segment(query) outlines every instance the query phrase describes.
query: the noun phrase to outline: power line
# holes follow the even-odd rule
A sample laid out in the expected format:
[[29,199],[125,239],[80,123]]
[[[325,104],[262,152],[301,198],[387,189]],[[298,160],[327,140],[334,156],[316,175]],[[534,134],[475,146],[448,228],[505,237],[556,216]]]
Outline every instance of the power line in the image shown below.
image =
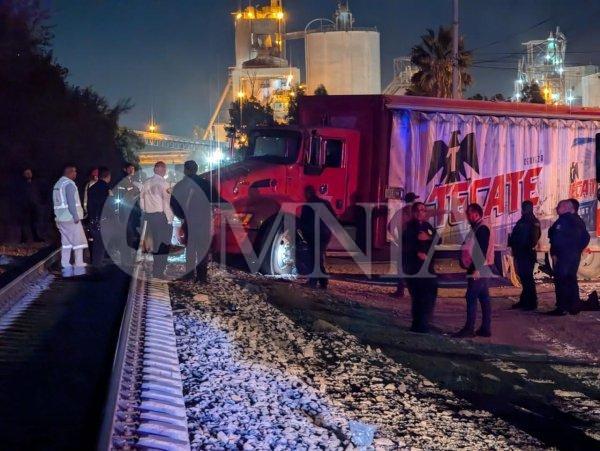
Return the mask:
[[552,17],[549,17],[531,26],[526,29],[509,35],[504,38],[497,40],[479,47],[474,48],[469,51],[473,52],[485,48],[493,46],[503,42],[512,38],[519,35],[536,28],[552,20]]

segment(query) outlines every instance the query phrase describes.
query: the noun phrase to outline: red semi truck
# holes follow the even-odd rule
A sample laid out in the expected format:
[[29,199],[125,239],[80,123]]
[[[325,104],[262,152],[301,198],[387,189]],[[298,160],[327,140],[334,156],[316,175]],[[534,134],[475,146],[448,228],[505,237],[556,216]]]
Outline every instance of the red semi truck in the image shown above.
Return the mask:
[[[600,110],[547,105],[374,95],[370,96],[307,96],[300,100],[298,126],[252,130],[249,135],[249,148],[245,160],[212,173],[213,181],[219,183],[221,196],[232,204],[235,211],[228,221],[225,235],[216,237],[217,247],[228,253],[241,253],[241,242],[250,243],[257,254],[263,251],[262,271],[274,274],[291,273],[294,269],[294,254],[289,230],[276,218],[278,214],[298,215],[297,204],[304,202],[304,189],[308,184],[315,188],[321,197],[329,201],[338,220],[363,249],[368,244],[377,250],[388,248],[387,222],[402,205],[404,192],[416,192],[432,211],[431,221],[441,235],[446,249],[459,245],[468,229],[464,213],[467,203],[480,202],[495,235],[496,250],[505,254],[508,233],[520,216],[520,203],[527,198],[533,202],[544,231],[539,246],[540,254],[548,250],[547,229],[556,217],[554,209],[559,199],[574,197],[582,203],[579,212],[584,219],[593,238],[582,260],[580,276],[590,278],[600,273],[600,257],[598,201],[600,176]],[[370,216],[365,213],[364,204],[370,204]],[[367,227],[365,218],[369,217],[371,227]],[[221,230],[222,218],[215,230]]]

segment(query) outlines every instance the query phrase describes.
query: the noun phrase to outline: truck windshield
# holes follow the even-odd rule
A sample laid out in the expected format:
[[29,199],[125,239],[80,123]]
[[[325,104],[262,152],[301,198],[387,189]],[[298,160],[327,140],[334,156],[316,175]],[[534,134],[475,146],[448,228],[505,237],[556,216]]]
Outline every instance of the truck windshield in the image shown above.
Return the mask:
[[301,134],[295,131],[271,130],[266,131],[262,130],[256,132],[251,135],[249,150],[247,155],[247,159],[265,161],[277,164],[287,164],[295,162],[297,158],[300,144]]

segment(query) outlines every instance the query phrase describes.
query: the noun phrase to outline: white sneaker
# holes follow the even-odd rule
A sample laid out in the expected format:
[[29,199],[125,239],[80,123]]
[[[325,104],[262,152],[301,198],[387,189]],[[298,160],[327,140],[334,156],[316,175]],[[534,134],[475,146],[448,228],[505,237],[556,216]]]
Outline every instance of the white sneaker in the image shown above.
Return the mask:
[[73,275],[73,266],[69,265],[70,266],[62,267],[61,273],[62,277],[72,277]]
[[85,275],[86,273],[86,269],[87,265],[85,266],[75,266],[73,270],[73,274],[74,276],[78,276]]

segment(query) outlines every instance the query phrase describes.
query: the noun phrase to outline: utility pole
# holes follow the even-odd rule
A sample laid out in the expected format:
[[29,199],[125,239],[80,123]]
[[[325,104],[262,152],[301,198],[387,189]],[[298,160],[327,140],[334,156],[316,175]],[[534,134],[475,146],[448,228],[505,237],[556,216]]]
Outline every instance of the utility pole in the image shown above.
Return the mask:
[[459,0],[453,0],[453,40],[452,63],[452,98],[457,99],[461,98],[460,80],[458,64],[459,36]]

